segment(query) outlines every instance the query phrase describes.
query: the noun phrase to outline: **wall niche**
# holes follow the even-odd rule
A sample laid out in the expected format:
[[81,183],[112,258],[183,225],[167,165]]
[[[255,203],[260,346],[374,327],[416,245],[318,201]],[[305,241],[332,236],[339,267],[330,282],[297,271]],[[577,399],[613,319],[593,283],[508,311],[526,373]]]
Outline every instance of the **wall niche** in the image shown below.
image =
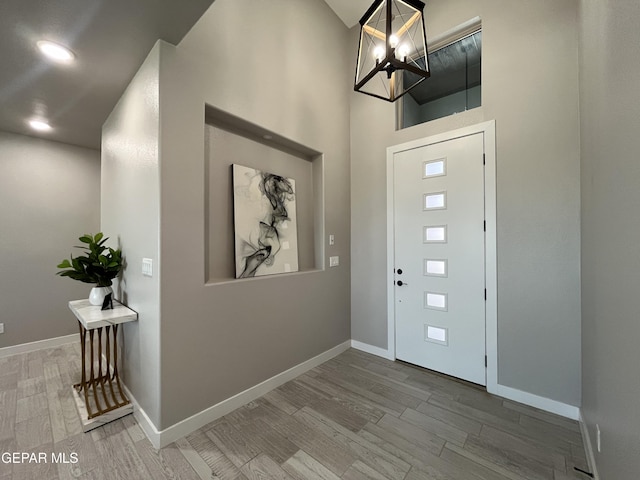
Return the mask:
[[235,253],[233,188],[232,165],[237,164],[295,179],[299,271],[282,275],[304,274],[324,269],[324,191],[323,178],[324,162],[322,153],[283,137],[273,132],[211,106],[206,105],[205,113],[205,283],[210,284],[276,278],[280,275],[269,275],[246,279],[235,279]]

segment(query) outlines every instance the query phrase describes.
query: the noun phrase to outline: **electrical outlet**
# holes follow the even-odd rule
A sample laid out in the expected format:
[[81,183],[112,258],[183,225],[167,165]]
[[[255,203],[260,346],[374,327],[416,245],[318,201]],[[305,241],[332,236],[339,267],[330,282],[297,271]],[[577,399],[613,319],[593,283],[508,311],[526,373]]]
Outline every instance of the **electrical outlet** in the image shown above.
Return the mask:
[[601,434],[600,429],[598,424],[596,424],[596,428],[597,436],[596,438],[597,448],[598,453],[601,453]]
[[3,334],[4,332],[4,323],[0,323],[0,334]]

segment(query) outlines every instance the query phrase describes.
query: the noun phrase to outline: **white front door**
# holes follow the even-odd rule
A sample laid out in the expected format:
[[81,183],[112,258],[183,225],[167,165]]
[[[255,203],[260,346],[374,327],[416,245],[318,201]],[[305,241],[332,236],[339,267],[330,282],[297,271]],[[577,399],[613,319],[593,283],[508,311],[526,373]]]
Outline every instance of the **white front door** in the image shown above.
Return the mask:
[[394,190],[394,226],[396,358],[414,364],[482,385],[486,385],[485,355],[485,225],[483,145],[483,132],[398,152],[393,156]]

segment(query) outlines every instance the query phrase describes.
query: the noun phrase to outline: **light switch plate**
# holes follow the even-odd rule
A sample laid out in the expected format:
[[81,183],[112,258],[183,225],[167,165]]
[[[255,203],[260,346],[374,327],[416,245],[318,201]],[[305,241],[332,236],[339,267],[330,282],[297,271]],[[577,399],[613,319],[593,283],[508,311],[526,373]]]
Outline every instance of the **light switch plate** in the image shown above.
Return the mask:
[[142,261],[142,274],[145,276],[152,277],[153,275],[153,260],[148,258],[143,258]]
[[331,256],[329,259],[329,266],[332,267],[339,266],[339,256]]
[[335,244],[335,238],[333,234],[330,234],[329,237],[329,245],[332,246]]
[[4,324],[2,323],[0,323],[0,334],[3,334],[4,332]]

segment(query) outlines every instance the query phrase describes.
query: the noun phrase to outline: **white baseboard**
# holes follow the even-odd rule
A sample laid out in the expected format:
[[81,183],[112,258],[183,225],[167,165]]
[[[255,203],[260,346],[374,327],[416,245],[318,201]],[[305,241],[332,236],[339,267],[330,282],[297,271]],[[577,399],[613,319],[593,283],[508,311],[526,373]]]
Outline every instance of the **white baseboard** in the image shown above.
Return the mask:
[[586,423],[581,410],[579,416],[579,423],[584,445],[587,462],[590,470],[593,475],[594,480],[599,480],[599,476],[596,465],[595,456],[591,440]]
[[351,341],[347,341],[291,368],[198,413],[163,430],[159,431],[137,402],[125,385],[125,391],[134,405],[134,416],[153,445],[157,450],[187,435],[209,423],[256,399],[270,391],[347,350],[351,345]]
[[492,387],[487,386],[487,391],[498,396],[549,412],[574,420],[579,420],[579,407],[574,406],[523,391],[510,387],[498,384]]
[[59,347],[59,346],[79,341],[79,337],[78,334],[73,334],[65,336],[48,339],[22,344],[0,348],[0,358],[18,354],[27,353],[44,349]]
[[141,407],[134,396],[124,383],[121,384],[128,398],[133,405],[133,413],[134,417],[145,434],[155,449],[159,449],[163,447],[161,440],[161,432],[156,427],[146,413]]
[[364,352],[384,358],[390,360],[395,360],[392,354],[388,350],[368,344],[360,342],[355,340],[351,340],[351,347]]

